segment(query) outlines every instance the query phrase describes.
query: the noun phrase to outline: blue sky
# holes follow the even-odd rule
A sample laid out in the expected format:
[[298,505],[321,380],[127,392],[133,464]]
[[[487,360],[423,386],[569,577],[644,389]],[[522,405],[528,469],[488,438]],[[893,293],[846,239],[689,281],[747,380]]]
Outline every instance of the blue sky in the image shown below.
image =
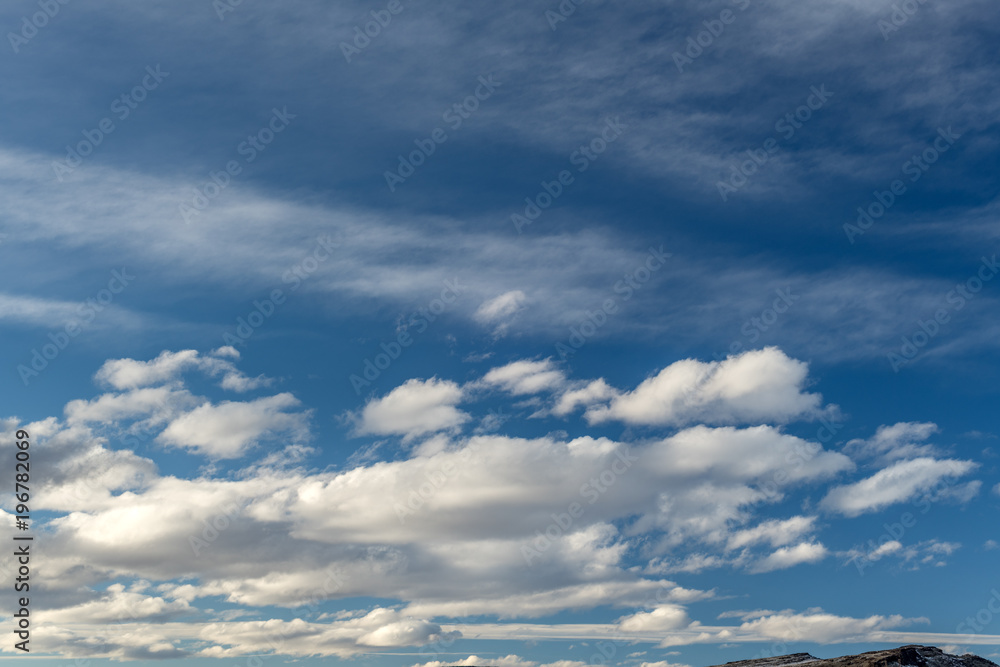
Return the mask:
[[[0,108],[0,314],[3,444],[12,467],[16,430],[32,434],[30,656],[40,664],[301,664],[687,667],[803,650],[825,657],[913,642],[1000,657],[998,353],[998,12],[986,0],[861,0],[478,3],[177,0],[173,2],[19,0],[2,6],[4,103]],[[16,534],[11,467],[2,506],[8,535]],[[11,589],[0,602],[6,628],[18,602]],[[0,660],[25,660],[8,633]],[[0,558],[5,582],[14,579],[11,554]]]

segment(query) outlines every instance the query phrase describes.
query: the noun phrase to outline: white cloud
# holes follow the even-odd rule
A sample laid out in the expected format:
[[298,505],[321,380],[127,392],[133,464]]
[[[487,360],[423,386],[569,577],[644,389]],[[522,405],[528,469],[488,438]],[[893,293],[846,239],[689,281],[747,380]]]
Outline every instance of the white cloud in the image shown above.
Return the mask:
[[871,641],[875,633],[915,622],[927,622],[927,619],[908,619],[898,615],[887,617],[876,615],[863,619],[838,616],[817,611],[800,614],[782,612],[768,615],[743,623],[740,627],[741,631],[752,633],[758,637],[783,641],[833,643]]
[[200,401],[185,389],[167,386],[161,387],[146,387],[115,394],[108,393],[91,400],[75,400],[68,403],[64,410],[68,423],[110,423],[136,419],[148,420],[149,425],[160,424],[181,412],[196,406]]
[[809,368],[804,362],[791,359],[775,347],[729,357],[721,362],[704,362],[689,360],[675,362],[631,391],[618,395],[606,405],[592,405],[585,414],[590,423],[601,423],[612,420],[644,425],[679,425],[697,421],[714,424],[739,423],[784,422],[796,417],[811,416],[820,408],[821,396],[802,392]]
[[902,422],[890,426],[880,426],[873,437],[867,440],[856,439],[847,443],[845,450],[848,454],[863,458],[879,457],[880,460],[887,462],[894,460],[933,456],[937,449],[931,444],[921,444],[940,429],[933,423]]
[[[417,663],[412,667],[444,667],[448,666],[467,667],[480,667],[487,664],[493,667],[534,667],[539,664],[512,654],[506,656],[486,658],[475,655],[456,661],[434,661],[423,663]],[[561,661],[541,667],[559,667],[575,665],[575,661]]]
[[615,397],[619,393],[602,379],[597,379],[580,388],[567,391],[561,395],[552,411],[554,415],[562,417],[571,413],[580,405],[587,406]]
[[358,434],[401,435],[410,438],[439,431],[454,430],[470,419],[469,415],[455,407],[463,398],[463,390],[454,382],[433,378],[426,380],[410,379],[381,398],[369,401],[362,410],[357,422]]
[[913,498],[919,493],[928,491],[949,477],[959,477],[967,474],[978,466],[973,462],[950,459],[942,460],[923,457],[895,463],[870,477],[853,484],[835,487],[829,491],[819,505],[824,509],[851,517],[877,510]]
[[484,302],[473,314],[473,319],[481,325],[494,325],[494,336],[503,335],[509,327],[513,316],[523,309],[528,299],[524,292],[520,290],[511,290]]
[[534,394],[539,392],[555,390],[563,386],[566,380],[562,371],[558,370],[550,359],[539,361],[520,360],[492,369],[482,378],[481,383],[490,386],[496,386],[514,395]]
[[813,531],[815,525],[816,517],[797,516],[786,520],[772,520],[763,522],[752,528],[740,530],[732,534],[729,538],[726,545],[727,550],[737,549],[762,542],[766,542],[774,547],[786,545]]
[[40,611],[38,620],[45,623],[58,624],[74,623],[84,619],[93,623],[106,623],[128,621],[165,622],[198,612],[185,601],[181,600],[166,601],[163,597],[148,596],[136,591],[127,591],[123,584],[112,584],[100,598],[59,609],[46,609]]
[[899,541],[891,540],[875,549],[868,557],[871,560],[878,560],[884,556],[890,554],[900,551],[902,549],[902,545]]
[[210,356],[202,356],[195,350],[184,350],[176,352],[164,351],[155,359],[148,361],[139,361],[132,359],[116,359],[105,362],[94,377],[98,380],[116,389],[134,389],[174,381],[186,370],[197,369],[211,376],[223,375],[221,384],[223,388],[239,392],[243,392],[272,384],[272,380],[262,375],[255,378],[244,376],[233,364],[221,357],[238,358],[239,353],[229,345],[213,351]]
[[296,440],[308,439],[308,413],[294,413],[285,411],[300,406],[300,401],[288,392],[276,395],[245,402],[226,401],[216,404],[206,403],[172,420],[157,439],[162,443],[192,450],[196,453],[218,459],[237,458],[264,439],[287,435]]
[[639,633],[644,632],[661,632],[678,629],[687,626],[690,620],[684,607],[677,605],[660,605],[651,611],[639,612],[619,619],[618,624],[622,631]]
[[905,546],[897,540],[891,540],[868,550],[856,548],[836,554],[843,559],[845,564],[853,564],[862,572],[872,564],[889,557],[897,559],[899,565],[908,570],[917,570],[927,566],[942,567],[946,565],[946,558],[962,547],[960,543],[944,542],[937,539],[932,539]]
[[[451,631],[441,619],[491,615],[507,621],[603,607],[621,608],[621,621],[594,632],[654,634],[672,644],[707,640],[735,630],[689,628],[687,604],[715,595],[658,578],[666,572],[721,567],[766,571],[819,560],[826,549],[812,537],[816,517],[760,518],[761,508],[797,485],[819,482],[854,465],[846,456],[764,425],[749,428],[694,426],[670,436],[633,443],[590,437],[437,436],[395,461],[358,459],[350,469],[314,470],[303,464],[311,451],[282,437],[284,465],[272,450],[221,478],[209,468],[194,480],[159,474],[153,463],[126,449],[111,450],[103,434],[118,434],[124,421],[160,414],[159,399],[171,407],[159,440],[216,455],[246,451],[251,441],[304,432],[308,415],[290,393],[241,403],[206,403],[191,410],[182,375],[158,375],[168,386],[143,386],[67,405],[65,424],[54,417],[29,425],[39,441],[39,466],[49,477],[40,480],[36,508],[69,513],[47,521],[45,609],[60,614],[56,644],[66,649],[89,636],[108,642],[103,654],[116,656],[183,655],[230,658],[266,649],[257,636],[278,628],[295,636],[295,649],[318,655],[344,655],[426,643]],[[379,401],[370,423],[406,434],[454,422],[436,415],[430,424],[418,420],[442,406],[454,409],[466,390],[455,383],[436,379],[406,383]],[[189,607],[218,598],[246,614],[273,604],[305,616],[319,600],[362,597],[398,600],[397,610],[359,610],[315,622],[245,621],[208,611],[212,626],[179,620]],[[127,601],[155,621],[134,627],[149,640],[140,645],[104,623]],[[911,562],[934,565],[947,556],[948,544],[926,546]],[[138,588],[102,590],[108,581],[154,581],[155,593]],[[542,625],[508,625],[519,637],[548,632]],[[553,368],[543,366],[511,378],[512,385]],[[568,524],[563,516],[575,502],[585,509]],[[765,484],[780,479],[776,493],[766,493]],[[94,488],[75,498],[74,488]],[[538,550],[528,562],[525,548]]]
[[793,546],[779,548],[771,554],[753,565],[750,570],[757,573],[763,573],[781,569],[785,569],[803,563],[815,563],[827,557],[830,553],[825,546],[817,542],[803,542]]

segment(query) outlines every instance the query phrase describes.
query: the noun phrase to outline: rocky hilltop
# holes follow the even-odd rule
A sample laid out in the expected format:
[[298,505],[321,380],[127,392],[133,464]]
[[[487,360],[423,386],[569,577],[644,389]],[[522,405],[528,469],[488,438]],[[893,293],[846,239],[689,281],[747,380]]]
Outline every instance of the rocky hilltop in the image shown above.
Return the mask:
[[909,645],[897,648],[827,659],[819,659],[806,652],[768,658],[730,662],[715,667],[785,667],[809,663],[807,667],[999,667],[995,663],[975,655],[969,654],[959,656],[945,653],[936,647],[915,645]]

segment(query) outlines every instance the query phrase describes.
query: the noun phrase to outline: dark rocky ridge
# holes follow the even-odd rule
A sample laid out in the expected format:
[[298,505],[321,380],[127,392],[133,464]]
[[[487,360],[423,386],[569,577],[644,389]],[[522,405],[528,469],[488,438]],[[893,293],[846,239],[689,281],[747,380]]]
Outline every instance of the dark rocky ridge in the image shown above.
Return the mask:
[[806,664],[810,667],[998,667],[995,662],[970,654],[960,656],[944,653],[941,649],[929,646],[907,645],[898,648],[845,656],[829,659],[819,659],[807,653],[801,653],[751,660],[745,660],[726,663],[715,667],[785,667],[791,665]]

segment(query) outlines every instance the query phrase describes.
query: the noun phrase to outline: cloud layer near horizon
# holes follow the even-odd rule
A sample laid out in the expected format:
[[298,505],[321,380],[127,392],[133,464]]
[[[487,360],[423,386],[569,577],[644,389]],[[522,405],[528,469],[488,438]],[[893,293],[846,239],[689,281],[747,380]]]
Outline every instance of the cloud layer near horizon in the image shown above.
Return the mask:
[[[68,655],[135,657],[197,655],[229,658],[262,648],[250,637],[266,628],[298,637],[280,653],[350,655],[358,651],[447,640],[455,626],[441,621],[479,615],[513,621],[608,605],[628,610],[618,630],[641,637],[666,632],[663,645],[709,640],[691,618],[714,591],[680,587],[662,574],[725,567],[757,574],[816,563],[833,555],[821,540],[817,514],[798,514],[782,500],[807,485],[830,490],[818,508],[849,516],[909,499],[933,486],[940,493],[955,488],[946,481],[972,472],[973,462],[903,457],[853,486],[827,486],[857,468],[849,457],[761,422],[812,418],[822,407],[819,395],[801,393],[808,367],[772,348],[716,362],[677,361],[630,391],[612,390],[593,399],[610,406],[622,398],[660,406],[664,419],[649,420],[653,407],[639,411],[638,423],[670,424],[677,396],[693,402],[703,422],[632,442],[602,437],[474,435],[476,403],[487,397],[534,395],[550,407],[565,404],[565,395],[604,380],[572,380],[551,361],[518,361],[492,369],[462,386],[450,380],[411,380],[365,406],[356,417],[358,433],[398,436],[401,449],[396,458],[325,471],[310,469],[310,411],[289,393],[255,395],[272,382],[260,376],[253,391],[239,381],[238,356],[223,348],[203,357],[195,351],[165,352],[150,361],[108,360],[94,378],[112,391],[67,404],[65,414],[24,425],[39,444],[38,467],[52,472],[39,484],[35,507],[58,513],[41,527],[48,545],[38,564],[44,619],[60,629],[43,643]],[[156,461],[165,445],[211,460],[238,459],[228,473],[184,477],[160,472]],[[338,620],[315,615],[324,600],[356,597],[396,599],[395,608],[360,609]],[[129,626],[159,640],[142,648],[115,629],[98,633],[105,645],[83,649],[82,637],[127,608]],[[903,619],[841,619],[842,633],[824,625],[821,641],[903,624]],[[312,615],[312,621],[238,621],[255,610],[282,607]],[[214,380],[220,393],[252,393],[248,397],[213,401],[191,393],[189,379]],[[899,466],[920,467],[921,475],[890,491],[872,479],[897,478]],[[203,606],[218,597],[242,610],[225,619]],[[747,391],[766,381],[772,397],[746,406]],[[780,635],[756,620],[742,629],[766,638]],[[929,426],[899,424],[891,432],[927,434]],[[4,437],[16,423],[7,419]]]

